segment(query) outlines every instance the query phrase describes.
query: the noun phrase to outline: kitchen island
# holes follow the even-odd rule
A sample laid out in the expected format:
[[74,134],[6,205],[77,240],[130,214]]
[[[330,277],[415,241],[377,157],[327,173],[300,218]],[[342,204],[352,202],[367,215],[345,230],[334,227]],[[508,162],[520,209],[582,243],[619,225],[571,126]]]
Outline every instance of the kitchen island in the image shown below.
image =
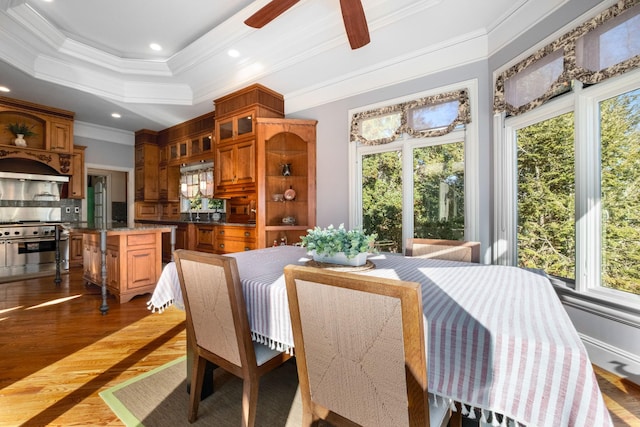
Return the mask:
[[70,231],[83,234],[83,279],[89,283],[101,286],[103,290],[103,306],[101,310],[104,314],[109,309],[106,300],[107,292],[115,296],[119,303],[126,303],[135,296],[153,292],[162,270],[162,233],[169,233],[173,236],[174,227],[170,226],[146,225],[140,225],[133,227],[117,227],[97,228],[80,225],[72,226]]

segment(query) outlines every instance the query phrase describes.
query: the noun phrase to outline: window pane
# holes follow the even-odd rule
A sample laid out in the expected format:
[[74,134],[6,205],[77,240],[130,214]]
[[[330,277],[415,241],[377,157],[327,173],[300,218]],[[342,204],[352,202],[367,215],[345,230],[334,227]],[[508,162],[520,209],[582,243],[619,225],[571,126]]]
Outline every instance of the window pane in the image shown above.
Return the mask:
[[464,142],[448,144],[418,148],[413,151],[414,185],[414,237],[423,238],[436,238],[454,240],[464,240]]
[[378,233],[377,241],[388,243],[381,250],[392,252],[402,252],[402,156],[400,151],[387,152],[367,155],[362,156],[362,182],[363,228],[366,233]]
[[459,101],[450,101],[442,103],[412,108],[408,110],[407,119],[408,126],[414,130],[418,131],[441,128],[449,126],[458,116]]
[[361,126],[361,136],[370,141],[392,137],[401,124],[401,112],[389,115],[371,118],[363,120]]
[[529,126],[517,131],[518,156],[517,160],[518,172],[518,213],[517,246],[519,266],[542,269],[549,274],[575,280],[575,222],[574,207],[575,203],[574,140],[574,113],[567,113]]
[[602,286],[633,293],[640,294],[640,104],[640,89],[600,102],[601,178],[602,240]]

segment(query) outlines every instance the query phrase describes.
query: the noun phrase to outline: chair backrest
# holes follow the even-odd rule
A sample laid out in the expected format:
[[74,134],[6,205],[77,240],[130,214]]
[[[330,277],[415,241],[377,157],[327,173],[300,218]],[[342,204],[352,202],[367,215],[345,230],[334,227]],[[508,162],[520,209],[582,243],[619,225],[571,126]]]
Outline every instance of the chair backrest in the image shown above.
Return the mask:
[[186,312],[187,327],[190,335],[196,339],[194,344],[238,366],[245,366],[248,357],[255,365],[255,356],[251,342],[248,318],[235,258],[183,249],[174,251],[174,255]]
[[425,258],[432,258],[456,261],[460,261],[478,263],[480,262],[480,242],[451,240],[431,239],[408,238],[406,244],[405,255],[409,256]]
[[286,266],[285,271],[286,282],[303,405],[307,398],[315,414],[328,413],[367,426],[429,425],[426,352],[420,284],[300,266]]

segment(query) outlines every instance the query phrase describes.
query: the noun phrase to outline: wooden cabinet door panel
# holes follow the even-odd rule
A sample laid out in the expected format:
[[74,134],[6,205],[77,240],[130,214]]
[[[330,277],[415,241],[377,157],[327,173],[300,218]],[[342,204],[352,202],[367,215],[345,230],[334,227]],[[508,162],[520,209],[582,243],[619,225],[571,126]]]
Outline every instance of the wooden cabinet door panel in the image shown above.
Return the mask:
[[255,182],[255,144],[254,140],[249,140],[247,141],[236,144],[236,160],[235,164],[236,168],[235,175],[236,177],[235,184],[243,184]]
[[51,133],[50,138],[50,150],[57,152],[72,153],[72,139],[71,122],[66,122],[51,121],[51,125],[50,130]]
[[216,186],[221,187],[228,185],[233,185],[235,180],[235,156],[236,151],[234,145],[228,145],[217,148],[217,157],[215,172],[216,170]]
[[127,251],[128,278],[126,286],[127,291],[151,285],[155,285],[156,276],[155,267],[156,269],[157,257],[156,248],[148,248],[144,249],[132,250]]

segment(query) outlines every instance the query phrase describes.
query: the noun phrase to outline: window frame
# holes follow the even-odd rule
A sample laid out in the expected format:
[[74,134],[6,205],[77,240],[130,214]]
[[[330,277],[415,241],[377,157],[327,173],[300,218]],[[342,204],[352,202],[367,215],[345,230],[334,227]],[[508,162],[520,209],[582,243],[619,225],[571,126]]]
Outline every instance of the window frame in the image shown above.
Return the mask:
[[[465,205],[465,240],[480,241],[479,228],[479,170],[478,101],[478,82],[474,79],[399,98],[394,99],[349,110],[347,120],[350,125],[353,114],[360,112],[447,92],[466,89],[469,97],[470,123],[465,124],[464,129],[455,130],[447,134],[435,137],[417,138],[404,133],[396,140],[387,144],[371,145],[359,145],[355,142],[349,143],[349,209],[350,227],[355,228],[362,228],[363,223],[362,212],[362,190],[361,159],[362,155],[398,150],[402,151],[403,172],[403,239],[402,245],[404,253],[406,239],[413,236],[413,149],[425,146],[464,141]],[[404,208],[411,205],[410,210]],[[404,185],[407,181],[410,185]]]
[[601,229],[602,225],[600,205],[601,193],[600,170],[600,131],[599,112],[600,102],[627,92],[640,88],[640,70],[636,70],[586,88],[576,81],[573,90],[528,112],[508,118],[503,114],[494,116],[495,139],[494,143],[495,163],[500,166],[494,172],[494,192],[496,196],[494,206],[494,251],[492,255],[494,264],[517,265],[517,161],[516,130],[567,112],[574,111],[575,189],[575,202],[576,262],[575,281],[552,277],[553,284],[572,289],[591,298],[640,311],[640,296],[601,286],[601,260],[602,246]]

